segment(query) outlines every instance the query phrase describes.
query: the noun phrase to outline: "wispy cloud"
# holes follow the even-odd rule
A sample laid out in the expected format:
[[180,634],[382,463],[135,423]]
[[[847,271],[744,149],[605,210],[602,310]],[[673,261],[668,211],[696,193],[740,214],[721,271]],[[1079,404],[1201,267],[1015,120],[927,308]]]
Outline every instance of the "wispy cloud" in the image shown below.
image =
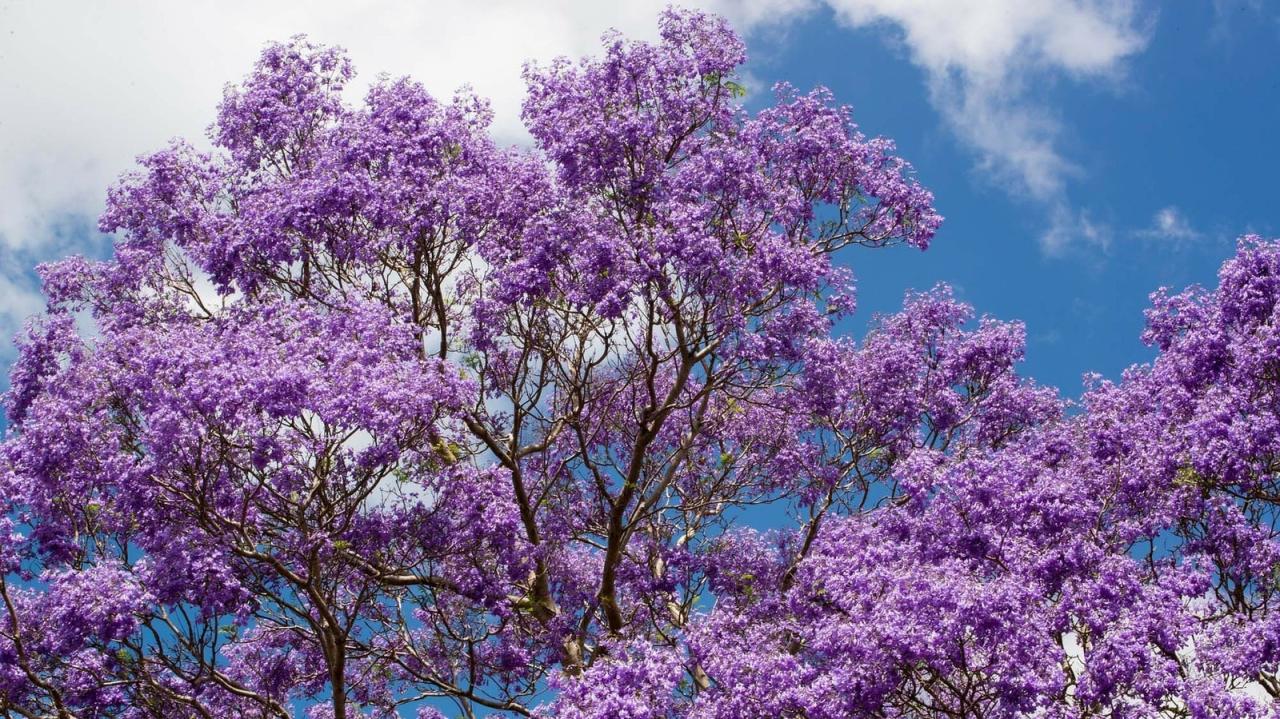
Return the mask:
[[1079,80],[1116,76],[1124,59],[1143,49],[1147,40],[1132,2],[1096,2],[1092,0],[963,0],[941,3],[930,0],[829,0],[843,21],[855,27],[879,24],[897,28],[913,62],[927,73],[931,98],[953,131],[978,153],[982,165],[998,178],[1044,201],[1061,191],[1064,181],[1077,170],[1059,147],[1060,127],[1053,108],[1037,98],[1036,88],[1060,75]]
[[1206,234],[1195,228],[1184,214],[1178,207],[1171,205],[1162,208],[1155,212],[1148,226],[1134,232],[1135,236],[1149,243],[1156,244],[1165,249],[1183,250],[1205,239]]
[[1145,48],[1148,37],[1135,4],[1129,1],[1063,0],[828,0],[842,21],[854,27],[883,26],[898,35],[914,63],[926,73],[930,98],[953,133],[976,154],[978,166],[993,180],[1013,193],[1043,205],[1051,229],[1039,238],[1046,255],[1063,256],[1072,243],[1082,242],[1094,248],[1107,246],[1109,233],[1063,199],[1070,180],[1084,173],[1061,147],[1062,126],[1056,110],[1037,89],[1060,79],[1110,82],[1123,73],[1124,60]]
[[1054,205],[1050,211],[1047,228],[1038,238],[1041,249],[1045,256],[1052,258],[1061,258],[1074,254],[1087,257],[1095,263],[1109,252],[1114,234],[1110,225],[1094,220],[1088,211],[1075,211],[1063,202]]
[[[13,253],[0,249],[0,357],[10,356],[13,351],[8,344],[9,339],[14,337],[21,331],[26,320],[44,309],[45,303],[37,282],[26,265],[30,258],[26,253]],[[4,384],[4,377],[0,375],[0,384]]]
[[1178,243],[1196,240],[1202,237],[1203,233],[1193,228],[1188,220],[1177,207],[1171,205],[1158,210],[1153,216],[1150,227],[1137,232],[1141,236]]
[[1263,0],[1212,0],[1213,22],[1210,33],[1210,38],[1216,43],[1223,44],[1228,43],[1233,33],[1233,29],[1238,21],[1255,21],[1264,15],[1265,6]]

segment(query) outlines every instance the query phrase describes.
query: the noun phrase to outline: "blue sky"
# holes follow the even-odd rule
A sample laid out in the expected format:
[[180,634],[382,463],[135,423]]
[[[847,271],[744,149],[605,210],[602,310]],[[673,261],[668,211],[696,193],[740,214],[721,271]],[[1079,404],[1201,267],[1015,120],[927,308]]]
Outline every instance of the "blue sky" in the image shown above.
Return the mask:
[[823,83],[854,108],[854,117],[867,133],[892,136],[934,194],[947,219],[932,248],[923,254],[906,250],[852,253],[848,258],[860,280],[861,307],[873,311],[892,311],[904,290],[946,281],[981,312],[1026,322],[1028,338],[1027,374],[1076,395],[1082,372],[1095,371],[1114,378],[1125,366],[1151,357],[1138,338],[1148,294],[1160,285],[1213,284],[1218,265],[1234,251],[1236,237],[1244,232],[1279,235],[1280,146],[1275,123],[1280,114],[1280,7],[1181,2],[1136,7],[1133,23],[1142,36],[1142,46],[1097,78],[1033,68],[1019,102],[1054,121],[1053,148],[1074,169],[1064,173],[1056,191],[1041,195],[1012,179],[982,168],[982,150],[961,140],[928,92],[929,72],[915,63],[899,29],[885,23],[853,30],[832,21],[832,12],[822,10],[794,27],[787,41],[757,54],[752,70],[762,76],[786,78],[801,86]]
[[[861,311],[849,330],[860,332],[872,312],[893,310],[906,290],[949,281],[979,312],[1026,322],[1029,342],[1025,372],[1074,396],[1086,370],[1112,376],[1151,355],[1138,341],[1147,294],[1160,285],[1209,284],[1240,233],[1280,234],[1275,121],[1280,115],[1280,3],[1035,0],[708,0],[698,3],[727,14],[748,39],[747,85],[759,103],[775,80],[830,87],[867,134],[892,136],[948,217],[931,250],[850,251],[845,257],[859,278]],[[129,167],[131,156],[162,146],[175,134],[199,139],[226,82],[242,77],[262,43],[301,32],[347,48],[365,80],[380,72],[412,75],[440,95],[467,81],[493,99],[501,140],[526,142],[517,120],[521,60],[591,52],[605,27],[652,38],[659,2],[622,3],[404,2],[278,4],[125,2],[109,6],[30,2],[0,3],[0,208],[0,332],[11,335],[23,317],[41,307],[28,269],[34,262],[78,251],[101,256],[109,244],[91,229],[109,180]]]

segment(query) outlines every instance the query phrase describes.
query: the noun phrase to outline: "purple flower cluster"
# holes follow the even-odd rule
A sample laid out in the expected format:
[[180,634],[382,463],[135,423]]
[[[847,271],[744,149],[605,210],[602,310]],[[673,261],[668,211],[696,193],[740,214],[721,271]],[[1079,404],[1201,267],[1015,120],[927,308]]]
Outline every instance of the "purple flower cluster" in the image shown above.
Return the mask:
[[[342,100],[354,70],[342,52],[297,39],[267,48],[252,73],[223,97],[206,154],[180,142],[145,158],[111,190],[100,226],[118,237],[112,260],[68,259],[42,268],[49,311],[23,334],[4,407],[10,425],[0,453],[0,715],[68,719],[519,716],[573,719],[1276,717],[1280,685],[1280,355],[1280,243],[1246,237],[1213,288],[1153,294],[1145,336],[1160,356],[1114,383],[1094,381],[1076,404],[1016,374],[1025,343],[1021,324],[979,318],[944,287],[911,296],[859,341],[833,335],[833,325],[856,307],[851,276],[835,254],[852,245],[927,247],[942,218],[889,141],[864,138],[826,91],[775,87],[772,105],[749,113],[737,75],[745,47],[720,18],[669,9],[652,44],[606,35],[601,57],[526,67],[525,122],[537,146],[501,149],[489,138],[487,104],[465,92],[444,103],[408,79],[379,79],[358,107]],[[751,530],[762,511],[778,530]]]

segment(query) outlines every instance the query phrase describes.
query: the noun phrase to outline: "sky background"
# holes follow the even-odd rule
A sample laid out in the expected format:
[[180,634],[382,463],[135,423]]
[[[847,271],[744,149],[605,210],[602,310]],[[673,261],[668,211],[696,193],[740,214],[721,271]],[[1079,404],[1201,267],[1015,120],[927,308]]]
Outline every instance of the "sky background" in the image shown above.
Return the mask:
[[[980,313],[1026,322],[1028,342],[1027,374],[1075,396],[1085,371],[1116,378],[1124,367],[1152,356],[1138,340],[1148,293],[1162,285],[1213,284],[1216,271],[1243,233],[1280,234],[1277,170],[1280,165],[1280,2],[1015,0],[712,0],[686,3],[726,14],[746,38],[751,58],[743,74],[752,106],[766,102],[773,82],[829,86],[867,134],[893,137],[947,218],[931,249],[851,250],[842,256],[860,280],[860,313],[843,331],[861,334],[872,313],[895,310],[906,290],[947,282]],[[380,73],[413,76],[440,96],[467,82],[494,102],[496,137],[505,143],[528,143],[518,119],[521,62],[597,51],[600,32],[613,26],[634,37],[653,38],[661,2],[369,2],[249,3],[0,1],[0,334],[8,337],[44,305],[30,267],[70,253],[107,256],[111,240],[93,230],[108,185],[138,154],[161,148],[173,136],[202,139],[225,83],[243,78],[264,43],[300,33],[347,48],[365,83]],[[13,357],[5,343],[0,366]]]

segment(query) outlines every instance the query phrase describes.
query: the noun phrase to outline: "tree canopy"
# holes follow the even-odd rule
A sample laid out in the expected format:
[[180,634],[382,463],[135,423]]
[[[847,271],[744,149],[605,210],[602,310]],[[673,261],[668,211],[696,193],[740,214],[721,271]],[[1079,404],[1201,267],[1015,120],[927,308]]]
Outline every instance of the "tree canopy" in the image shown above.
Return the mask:
[[410,79],[379,79],[356,106],[343,99],[354,69],[341,51],[297,38],[267,47],[248,78],[225,91],[205,153],[182,141],[146,157],[110,191],[100,229],[118,237],[111,260],[71,258],[41,268],[49,310],[22,336],[4,407],[9,424],[0,457],[0,716],[67,719],[530,716],[581,719],[1275,717],[1280,686],[1280,244],[1248,236],[1221,269],[1218,288],[1154,293],[1144,336],[1159,357],[1070,401],[1016,373],[1025,341],[1021,324],[978,318],[944,286],[913,295],[857,342],[832,329],[856,309],[849,247],[928,246],[942,218],[890,141],[864,137],[827,91],[777,86],[762,110],[748,112],[737,74],[745,46],[721,18],[670,9],[653,44],[607,35],[600,56],[526,67],[528,149],[497,146],[485,101],[466,92],[440,102]]

